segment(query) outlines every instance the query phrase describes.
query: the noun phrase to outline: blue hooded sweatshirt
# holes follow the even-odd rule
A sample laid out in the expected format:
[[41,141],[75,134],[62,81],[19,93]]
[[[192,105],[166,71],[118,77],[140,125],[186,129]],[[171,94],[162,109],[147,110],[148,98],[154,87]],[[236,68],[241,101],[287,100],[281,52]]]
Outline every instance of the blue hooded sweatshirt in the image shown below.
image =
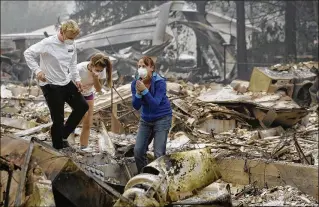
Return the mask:
[[135,109],[138,110],[142,107],[141,113],[141,117],[144,121],[149,122],[155,121],[163,117],[168,115],[172,116],[172,111],[169,99],[166,95],[166,82],[164,78],[159,75],[155,72],[153,72],[153,77],[152,75],[150,90],[146,89],[142,91],[140,95],[136,93],[136,80],[133,81],[131,85],[132,97],[132,104]]

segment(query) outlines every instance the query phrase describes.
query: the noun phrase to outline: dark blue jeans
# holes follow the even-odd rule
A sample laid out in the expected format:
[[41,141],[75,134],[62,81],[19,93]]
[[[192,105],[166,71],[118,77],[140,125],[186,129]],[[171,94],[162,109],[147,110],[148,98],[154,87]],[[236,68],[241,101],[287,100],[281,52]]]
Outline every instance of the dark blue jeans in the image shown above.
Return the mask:
[[166,147],[167,139],[173,116],[169,115],[152,122],[147,122],[142,119],[140,120],[139,127],[136,139],[136,143],[134,149],[134,155],[138,172],[139,174],[143,167],[147,165],[147,159],[146,154],[148,147],[154,137],[154,153],[156,158],[161,157],[159,156],[165,155],[166,151]]

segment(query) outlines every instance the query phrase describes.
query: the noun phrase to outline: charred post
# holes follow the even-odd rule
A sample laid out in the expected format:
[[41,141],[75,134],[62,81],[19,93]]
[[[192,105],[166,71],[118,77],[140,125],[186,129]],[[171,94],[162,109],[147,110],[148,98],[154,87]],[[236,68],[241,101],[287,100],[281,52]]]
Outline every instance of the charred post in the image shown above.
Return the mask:
[[247,54],[246,43],[245,24],[245,8],[244,1],[236,1],[236,7],[237,27],[237,61],[238,79],[243,80],[248,80],[249,78],[249,74],[248,69],[246,64],[247,62]]
[[295,62],[297,57],[296,40],[296,5],[294,1],[286,1],[285,4],[286,4],[285,13],[285,56],[286,62]]

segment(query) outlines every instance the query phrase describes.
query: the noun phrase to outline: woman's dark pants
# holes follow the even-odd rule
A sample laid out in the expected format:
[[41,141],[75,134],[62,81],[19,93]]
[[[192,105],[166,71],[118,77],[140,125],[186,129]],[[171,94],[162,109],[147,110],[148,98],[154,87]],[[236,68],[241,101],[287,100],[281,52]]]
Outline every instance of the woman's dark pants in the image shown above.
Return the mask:
[[[73,132],[78,124],[79,124],[82,118],[85,114],[88,111],[89,107],[86,101],[75,85],[71,80],[67,85],[61,86],[50,84],[44,85],[46,86],[41,86],[42,91],[50,111],[50,113],[53,124],[51,128],[51,134],[53,146],[56,149],[63,149],[63,141],[66,141],[71,132]],[[72,108],[72,112],[64,125],[64,109],[65,101]]]

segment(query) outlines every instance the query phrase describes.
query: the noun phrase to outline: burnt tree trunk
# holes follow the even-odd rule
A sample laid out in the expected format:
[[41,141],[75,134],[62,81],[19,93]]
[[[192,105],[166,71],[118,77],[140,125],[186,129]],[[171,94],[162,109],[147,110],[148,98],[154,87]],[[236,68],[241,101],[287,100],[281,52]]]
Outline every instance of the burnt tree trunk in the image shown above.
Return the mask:
[[318,21],[318,1],[313,1],[313,5],[314,13],[315,20],[318,26],[319,26]]
[[236,7],[237,27],[237,57],[236,55],[237,61],[237,69],[238,79],[243,80],[248,80],[250,76],[250,71],[248,71],[247,64],[247,53],[246,44],[245,23],[245,8],[244,1],[236,1]]
[[[197,67],[202,69],[206,68],[208,70],[209,69],[205,67],[205,62],[202,56],[202,53],[200,49],[201,45],[203,47],[208,47],[208,44],[204,45],[199,41],[198,41],[199,39],[204,40],[207,38],[202,34],[195,31],[195,32],[197,39],[196,43],[197,47]],[[208,1],[194,1],[196,4],[197,9],[198,13],[193,18],[193,20],[201,22],[205,24],[209,24],[208,23],[205,18],[206,11],[205,10],[207,2]],[[207,71],[206,70],[202,70],[205,71]]]
[[294,1],[286,1],[285,16],[285,61],[288,62],[295,62],[297,58],[296,41],[296,6]]

